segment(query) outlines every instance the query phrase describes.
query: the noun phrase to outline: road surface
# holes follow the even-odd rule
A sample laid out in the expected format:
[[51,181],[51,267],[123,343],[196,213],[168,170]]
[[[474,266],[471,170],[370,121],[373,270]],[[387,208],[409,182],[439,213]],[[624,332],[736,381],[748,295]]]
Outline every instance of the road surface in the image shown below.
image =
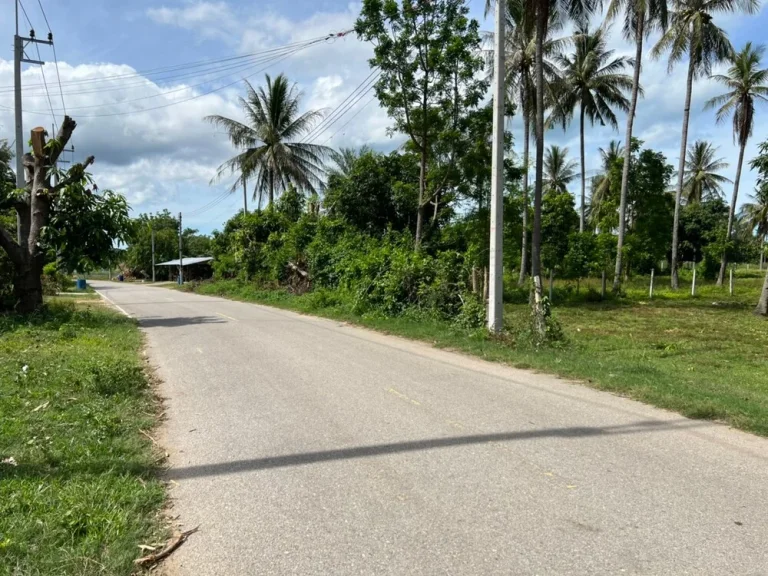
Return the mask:
[[335,322],[259,306],[135,284],[91,282],[106,297],[140,322],[147,335],[151,361],[158,366],[169,415],[165,440],[170,450],[173,508],[186,528],[201,527],[174,556],[173,567],[181,575],[518,575],[615,574],[680,575],[768,574],[768,441],[709,422],[696,421],[558,379],[500,366]]

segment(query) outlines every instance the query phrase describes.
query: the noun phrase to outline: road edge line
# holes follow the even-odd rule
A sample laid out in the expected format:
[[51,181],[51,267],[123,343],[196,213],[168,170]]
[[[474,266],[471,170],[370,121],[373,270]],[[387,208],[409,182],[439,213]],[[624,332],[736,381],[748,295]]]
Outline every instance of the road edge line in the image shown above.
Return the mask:
[[96,293],[102,298],[127,317],[132,318],[131,314],[130,314],[125,310],[118,305],[112,300],[103,293],[96,289],[91,286],[95,293]]

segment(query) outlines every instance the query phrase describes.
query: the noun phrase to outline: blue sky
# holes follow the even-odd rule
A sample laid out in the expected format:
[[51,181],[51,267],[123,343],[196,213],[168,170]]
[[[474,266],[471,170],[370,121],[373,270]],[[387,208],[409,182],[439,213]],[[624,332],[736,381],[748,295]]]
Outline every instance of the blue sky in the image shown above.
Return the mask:
[[[125,193],[135,212],[168,210],[189,212],[186,223],[206,233],[219,226],[241,206],[241,194],[225,198],[206,210],[198,210],[219,197],[229,183],[208,184],[218,165],[233,153],[225,137],[201,120],[208,113],[239,117],[236,98],[242,91],[239,77],[256,69],[158,81],[139,75],[126,79],[126,75],[166,66],[251,53],[350,28],[360,5],[338,0],[259,2],[247,0],[133,0],[124,3],[107,0],[41,0],[56,40],[65,104],[79,125],[75,135],[76,159],[91,153],[98,159],[92,171],[99,185]],[[369,74],[370,48],[351,35],[343,40],[312,46],[267,70],[274,75],[283,71],[303,89],[305,106],[334,108]],[[684,92],[685,64],[667,76],[666,62],[646,60],[641,79],[647,96],[639,103],[635,133],[650,147],[663,151],[676,167]],[[712,112],[701,111],[704,101],[722,90],[710,80],[701,80],[694,88],[690,141],[707,138],[720,147],[719,153],[731,163],[727,176],[733,177],[738,151],[732,144],[730,124],[715,126]],[[379,149],[391,149],[400,141],[387,136],[388,119],[373,101],[328,143],[333,146],[356,146],[367,144]],[[0,37],[7,38],[5,51],[0,53],[0,138],[13,139],[12,70],[13,0],[1,0]],[[48,101],[41,87],[40,67],[25,66],[25,131],[36,125],[49,126],[52,122]],[[718,18],[738,49],[749,39],[760,41],[768,23],[765,9],[759,15]],[[599,167],[598,148],[624,136],[603,127],[588,130],[586,159],[588,172]],[[547,142],[568,146],[576,161],[579,136],[575,124],[565,132],[556,129],[547,134]],[[760,108],[746,159],[755,156],[757,142],[767,138],[768,106]],[[55,115],[60,116],[62,107],[53,63],[44,67]],[[36,0],[23,1],[39,37],[48,32]],[[611,45],[619,53],[633,54],[635,50],[621,39],[616,26],[611,35]],[[753,191],[754,177],[745,166],[740,195],[742,201]],[[469,7],[487,31],[493,23],[482,21],[483,1],[472,0]],[[318,139],[324,141],[368,100],[367,96],[337,125]],[[519,117],[511,123],[519,149]],[[40,47],[43,60],[53,60],[49,47]],[[205,96],[203,92],[235,82],[231,86]],[[257,83],[264,73],[257,73],[250,79]],[[28,27],[22,16],[21,30],[26,34]]]

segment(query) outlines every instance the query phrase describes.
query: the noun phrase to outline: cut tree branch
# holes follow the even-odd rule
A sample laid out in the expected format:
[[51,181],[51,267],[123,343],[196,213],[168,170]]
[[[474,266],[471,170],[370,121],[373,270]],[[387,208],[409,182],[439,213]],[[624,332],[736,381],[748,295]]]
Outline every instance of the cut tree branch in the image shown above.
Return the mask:
[[95,157],[92,155],[87,157],[84,163],[80,164],[75,164],[70,170],[71,176],[63,179],[55,186],[51,187],[50,192],[53,194],[79,180],[87,167],[94,163]]

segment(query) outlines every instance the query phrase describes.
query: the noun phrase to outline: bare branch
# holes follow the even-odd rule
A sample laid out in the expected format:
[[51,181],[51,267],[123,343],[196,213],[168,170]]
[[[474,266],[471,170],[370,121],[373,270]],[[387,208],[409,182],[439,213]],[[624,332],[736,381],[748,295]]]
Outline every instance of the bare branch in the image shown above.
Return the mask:
[[13,237],[4,227],[0,226],[0,247],[2,247],[8,255],[10,259],[16,266],[20,266],[22,263],[22,258],[21,249]]
[[50,189],[50,193],[53,194],[66,187],[72,184],[81,178],[82,178],[83,173],[87,167],[94,163],[95,157],[92,155],[87,157],[84,163],[80,164],[76,164],[70,169],[71,177],[65,178],[62,180],[55,186]]

